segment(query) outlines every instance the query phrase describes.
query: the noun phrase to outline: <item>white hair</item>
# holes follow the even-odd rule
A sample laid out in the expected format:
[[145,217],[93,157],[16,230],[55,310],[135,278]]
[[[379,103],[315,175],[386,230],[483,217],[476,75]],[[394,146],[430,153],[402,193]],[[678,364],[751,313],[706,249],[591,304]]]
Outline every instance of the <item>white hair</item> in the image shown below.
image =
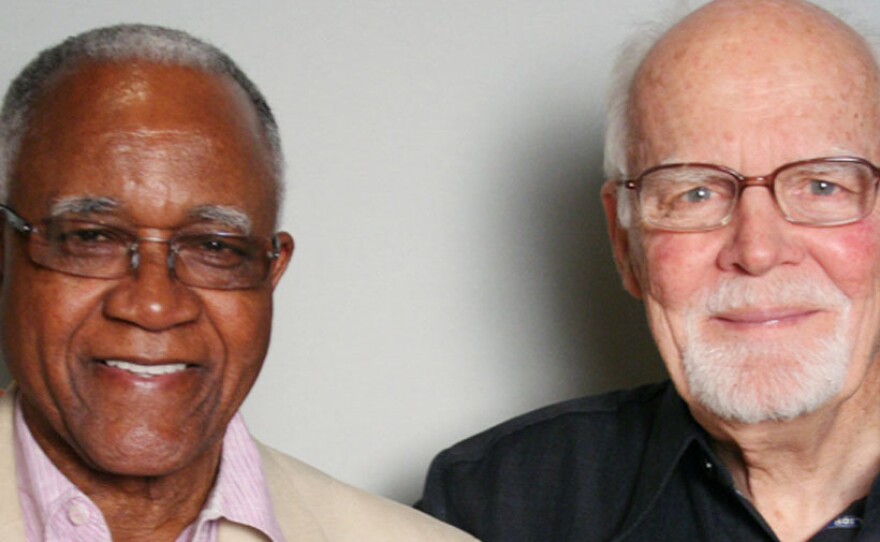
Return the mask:
[[5,202],[8,197],[9,179],[13,165],[18,155],[22,138],[28,128],[33,106],[49,84],[62,72],[73,69],[84,61],[115,61],[140,60],[175,66],[193,67],[215,75],[228,76],[244,90],[257,113],[260,125],[268,143],[278,209],[282,209],[284,163],[277,123],[262,93],[229,56],[217,48],[184,32],[158,26],[138,24],[124,24],[95,29],[69,38],[57,45],[43,51],[23,69],[10,85],[0,110],[0,201]]
[[[642,23],[625,41],[612,69],[610,86],[606,99],[606,121],[604,151],[604,171],[606,179],[625,179],[634,173],[629,171],[628,162],[630,150],[635,142],[631,121],[631,93],[634,80],[638,71],[652,48],[666,32],[692,10],[689,0],[679,0],[672,9],[663,12],[656,19]],[[629,228],[632,220],[632,207],[629,197],[629,190],[622,186],[618,189],[617,206],[618,220],[623,227]]]

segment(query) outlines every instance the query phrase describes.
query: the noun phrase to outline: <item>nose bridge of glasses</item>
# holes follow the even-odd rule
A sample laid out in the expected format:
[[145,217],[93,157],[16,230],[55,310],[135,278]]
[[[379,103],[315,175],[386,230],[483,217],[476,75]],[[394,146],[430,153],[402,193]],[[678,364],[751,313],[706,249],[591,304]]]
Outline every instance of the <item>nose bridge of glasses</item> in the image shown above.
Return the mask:
[[775,174],[768,174],[770,175],[748,176],[740,176],[738,179],[741,191],[749,187],[767,187],[773,193],[773,186],[775,178]]
[[[765,187],[769,190],[769,194],[774,206],[777,208],[777,212],[781,212],[783,216],[787,216],[782,207],[778,199],[774,184],[776,176],[776,172],[764,175],[752,176],[739,175],[737,178],[738,182],[738,207],[743,207],[742,199],[743,193],[746,188],[757,187]],[[731,214],[735,211],[731,208]]]
[[768,189],[771,198],[778,208],[780,204],[774,185],[776,174],[775,172],[767,175],[750,176],[740,175],[737,177],[738,183],[737,198],[739,202],[738,206],[742,206],[742,195],[746,188],[757,187],[764,187]]
[[168,245],[168,250],[165,259],[165,265],[169,271],[173,273],[174,267],[175,250],[173,244],[174,237],[161,237],[153,235],[135,237],[129,248],[130,256],[130,265],[133,270],[139,270],[142,261],[141,248],[145,243],[151,243]]

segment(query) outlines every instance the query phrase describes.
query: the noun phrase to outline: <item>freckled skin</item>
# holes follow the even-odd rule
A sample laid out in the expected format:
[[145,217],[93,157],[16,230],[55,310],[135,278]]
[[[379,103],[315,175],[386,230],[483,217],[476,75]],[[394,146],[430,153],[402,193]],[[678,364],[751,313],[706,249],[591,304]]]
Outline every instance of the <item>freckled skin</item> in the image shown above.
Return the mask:
[[[5,227],[0,308],[3,354],[20,389],[25,417],[38,442],[64,473],[100,505],[114,528],[112,511],[124,513],[128,497],[150,496],[152,511],[166,504],[172,530],[191,522],[212,484],[225,427],[246,396],[258,374],[268,346],[274,288],[286,268],[294,244],[284,233],[282,252],[267,283],[253,290],[222,291],[185,287],[171,278],[165,265],[167,246],[148,242],[141,247],[141,266],[136,274],[114,280],[73,277],[35,266],[24,254],[24,237]],[[115,215],[137,226],[142,236],[165,232],[191,223],[190,211],[205,204],[238,208],[251,219],[255,236],[274,234],[276,210],[269,155],[251,103],[233,82],[191,69],[144,63],[86,64],[56,81],[40,99],[13,171],[9,202],[28,222],[46,218],[53,202],[66,197],[108,197],[122,203]],[[124,379],[95,360],[116,359],[155,363],[188,363],[186,374],[159,382]]]

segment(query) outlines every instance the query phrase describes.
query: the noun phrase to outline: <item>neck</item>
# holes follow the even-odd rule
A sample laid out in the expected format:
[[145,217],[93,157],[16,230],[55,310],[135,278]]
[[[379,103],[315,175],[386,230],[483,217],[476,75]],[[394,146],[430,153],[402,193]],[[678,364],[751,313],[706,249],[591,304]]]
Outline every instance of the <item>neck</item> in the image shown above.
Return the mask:
[[214,484],[219,467],[222,445],[222,439],[182,468],[163,476],[135,476],[114,474],[89,466],[59,437],[50,432],[43,431],[38,420],[34,423],[24,407],[25,421],[36,441],[59,471],[100,509],[114,540],[172,542],[191,524],[197,519]]
[[122,540],[130,542],[146,541],[175,541],[184,530],[197,519],[208,498],[219,468],[220,453],[218,448],[217,453],[173,475],[157,477],[92,476],[85,485],[77,484],[102,512],[111,532],[113,540]]
[[853,502],[867,495],[874,479],[880,471],[880,413],[874,404],[880,393],[880,375],[871,374],[853,394],[815,412],[790,421],[753,424],[739,424],[715,419],[709,420],[695,412],[695,416],[714,438],[719,455],[730,471],[737,489],[752,503],[782,541],[799,541],[808,539],[831,521]]

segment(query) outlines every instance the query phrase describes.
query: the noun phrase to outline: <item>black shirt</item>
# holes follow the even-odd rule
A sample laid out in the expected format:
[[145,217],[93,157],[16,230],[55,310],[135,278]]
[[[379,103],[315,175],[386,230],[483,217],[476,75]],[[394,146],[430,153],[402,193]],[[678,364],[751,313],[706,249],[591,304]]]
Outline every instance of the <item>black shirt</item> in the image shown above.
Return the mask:
[[[670,382],[560,403],[523,415],[475,436],[441,453],[431,465],[420,509],[469,532],[486,542],[699,541],[774,541],[778,540],[758,513],[735,489],[730,475],[716,455],[704,430],[695,422]],[[880,541],[880,483],[875,479],[870,496],[854,503],[810,540],[815,542]]]

